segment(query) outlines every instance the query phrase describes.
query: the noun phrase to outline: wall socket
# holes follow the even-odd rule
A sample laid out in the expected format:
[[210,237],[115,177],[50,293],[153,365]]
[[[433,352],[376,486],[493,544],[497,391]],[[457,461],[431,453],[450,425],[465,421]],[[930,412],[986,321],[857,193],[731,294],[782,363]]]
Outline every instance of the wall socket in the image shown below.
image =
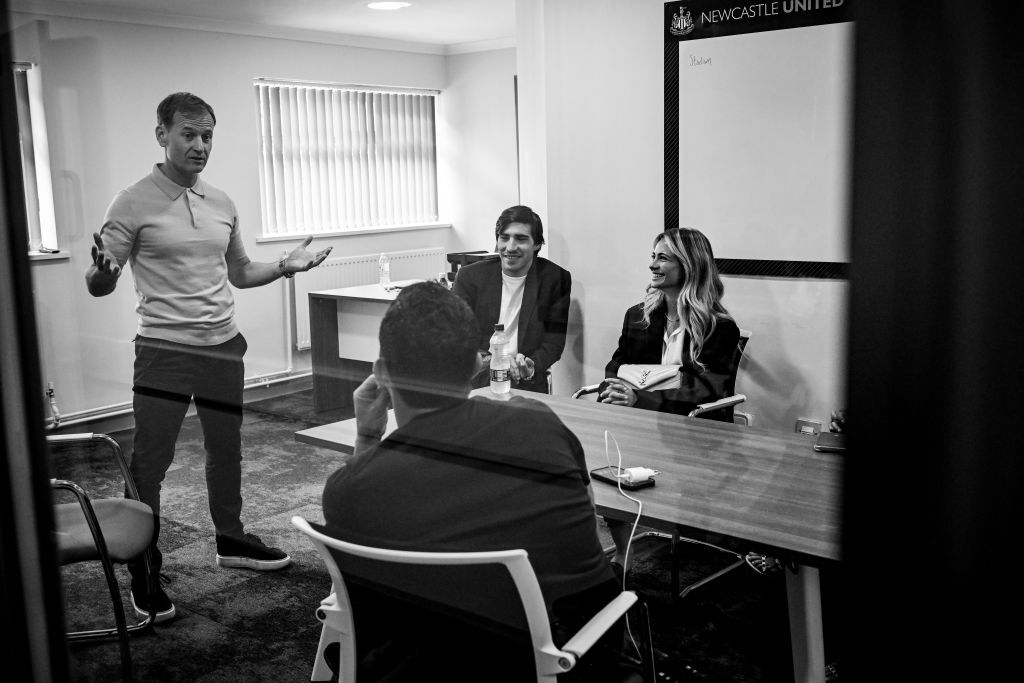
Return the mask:
[[803,418],[799,418],[796,420],[795,431],[798,433],[809,436],[816,436],[821,432],[822,424],[820,421]]

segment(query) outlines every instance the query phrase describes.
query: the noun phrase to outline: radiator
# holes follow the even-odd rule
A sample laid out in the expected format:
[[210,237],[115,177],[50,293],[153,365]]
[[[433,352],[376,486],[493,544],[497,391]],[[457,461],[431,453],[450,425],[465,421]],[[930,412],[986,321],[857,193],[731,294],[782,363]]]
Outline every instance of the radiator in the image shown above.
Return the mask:
[[[379,253],[362,255],[330,258],[312,270],[298,274],[291,280],[292,304],[293,314],[287,324],[292,324],[296,349],[305,350],[311,348],[308,297],[310,292],[370,284],[377,282]],[[393,281],[412,279],[435,279],[439,273],[447,270],[445,253],[443,247],[432,247],[424,249],[387,252],[390,259],[390,276]]]

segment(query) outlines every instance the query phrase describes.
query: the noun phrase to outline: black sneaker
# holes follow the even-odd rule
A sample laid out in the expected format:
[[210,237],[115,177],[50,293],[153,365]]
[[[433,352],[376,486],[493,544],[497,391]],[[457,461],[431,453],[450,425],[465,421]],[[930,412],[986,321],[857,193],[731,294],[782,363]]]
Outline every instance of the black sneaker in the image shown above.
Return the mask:
[[217,564],[222,567],[237,568],[246,568],[263,571],[277,570],[288,566],[291,562],[291,558],[281,550],[267,546],[254,534],[247,533],[239,539],[222,536],[216,536],[217,548]]
[[[152,590],[152,607],[155,611],[154,623],[161,623],[173,619],[176,615],[175,607],[162,588],[158,585]],[[150,616],[150,606],[149,598],[143,586],[137,586],[133,585],[131,591],[131,601],[136,615],[140,620]]]

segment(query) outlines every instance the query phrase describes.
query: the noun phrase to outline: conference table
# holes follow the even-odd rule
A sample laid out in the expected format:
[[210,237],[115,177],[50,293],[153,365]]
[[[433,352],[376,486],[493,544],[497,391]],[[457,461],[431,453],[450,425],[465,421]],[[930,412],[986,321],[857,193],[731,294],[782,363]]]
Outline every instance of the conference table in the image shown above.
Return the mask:
[[[511,394],[532,398],[548,406],[583,443],[589,470],[610,464],[625,467],[645,467],[658,471],[655,486],[628,492],[642,503],[640,525],[698,539],[709,534],[740,540],[748,550],[766,553],[792,564],[797,570],[785,569],[795,681],[823,683],[825,669],[819,576],[819,569],[840,562],[842,454],[813,451],[813,439],[796,433],[782,433],[749,427],[558,396],[513,390]],[[301,442],[351,454],[356,435],[354,418],[299,431],[294,437]],[[592,487],[599,515],[631,521],[637,516],[637,504],[621,495],[616,487],[595,480]],[[472,394],[503,401],[484,387]],[[389,416],[388,432],[396,428],[393,412]]]

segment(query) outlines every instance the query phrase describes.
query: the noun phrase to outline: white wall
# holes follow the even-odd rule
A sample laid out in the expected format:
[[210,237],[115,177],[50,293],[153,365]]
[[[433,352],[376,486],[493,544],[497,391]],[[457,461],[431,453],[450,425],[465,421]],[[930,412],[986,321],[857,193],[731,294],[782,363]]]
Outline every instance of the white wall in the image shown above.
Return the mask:
[[[603,368],[615,348],[624,310],[641,299],[648,277],[647,264],[653,238],[663,228],[664,202],[663,142],[664,138],[662,0],[518,0],[517,5],[517,44],[541,40],[544,59],[538,64],[520,58],[520,93],[543,110],[543,135],[521,137],[546,146],[542,156],[535,148],[524,154],[547,179],[546,194],[550,256],[573,273],[573,309],[566,352],[554,371],[555,392],[563,394],[603,376]],[[741,367],[737,389],[749,396],[741,410],[754,414],[754,426],[793,431],[797,416],[828,422],[829,410],[840,405],[844,390],[841,362],[845,351],[846,282],[727,277],[725,303],[741,326],[754,332],[747,359]]]
[[444,145],[445,153],[439,160],[439,184],[446,189],[441,196],[441,213],[458,228],[452,251],[491,250],[494,246],[493,230],[496,219],[503,209],[518,202],[516,154],[514,76],[516,72],[515,49],[499,50],[448,56],[446,63],[446,87],[441,102],[442,115],[438,133],[440,147]]
[[519,99],[519,152],[521,195],[522,203],[532,207],[545,221],[549,238],[551,230],[548,207],[547,150],[546,58],[544,0],[516,0],[516,28],[517,68]]
[[[521,201],[539,210],[547,229],[547,255],[574,272],[574,300],[570,334],[564,359],[555,369],[555,391],[562,394],[600,376],[616,342],[623,311],[642,295],[651,240],[664,221],[661,0],[517,0],[517,49],[445,57],[164,28],[48,17],[36,54],[16,54],[42,62],[61,246],[71,259],[33,265],[44,381],[54,381],[63,412],[86,411],[130,401],[131,341],[135,331],[134,296],[125,282],[113,296],[94,300],[82,284],[92,237],[113,194],[146,174],[161,155],[153,137],[156,103],[171,90],[189,89],[203,96],[216,108],[219,123],[207,179],[227,191],[238,203],[250,256],[272,261],[287,243],[256,244],[260,218],[255,145],[256,115],[250,79],[261,76],[445,89],[439,113],[438,142],[453,152],[441,170],[440,209],[455,229],[323,239],[342,255],[442,245],[450,251],[491,247],[491,227],[498,212],[516,201],[515,140],[511,75],[519,75]],[[726,305],[754,337],[737,386],[750,397],[742,410],[754,413],[755,425],[790,430],[797,416],[827,421],[829,410],[840,405],[845,383],[839,360],[844,352],[846,283],[726,277]],[[250,342],[247,366],[249,376],[282,371],[289,360],[283,330],[283,288],[278,284],[237,293],[239,323]],[[294,356],[296,370],[308,368],[308,353]],[[37,18],[15,13],[14,25]],[[32,51],[29,40],[15,47]]]
[[[54,382],[61,412],[74,415],[131,401],[132,339],[135,333],[134,292],[127,278],[111,296],[95,300],[83,286],[93,232],[99,229],[106,208],[116,192],[147,174],[162,155],[153,135],[156,104],[175,89],[196,92],[214,106],[218,122],[211,159],[203,178],[230,194],[238,206],[247,250],[254,260],[272,261],[297,242],[257,243],[261,219],[256,148],[257,120],[252,78],[270,77],[444,89],[452,81],[452,96],[441,95],[438,144],[457,145],[459,172],[449,174],[440,193],[444,219],[456,227],[365,236],[333,237],[315,240],[313,246],[334,245],[334,256],[436,246],[451,250],[491,247],[489,235],[481,245],[476,232],[514,199],[514,122],[511,89],[514,54],[511,50],[451,57],[87,20],[47,16],[40,24],[40,40],[22,39],[16,46],[16,57],[40,62],[44,86],[60,246],[71,258],[32,264],[44,382]],[[236,292],[237,318],[250,346],[246,359],[248,377],[281,372],[293,361],[295,372],[309,368],[309,352],[289,354],[285,344],[283,282]],[[12,19],[21,36],[32,34],[33,15],[13,14]]]

